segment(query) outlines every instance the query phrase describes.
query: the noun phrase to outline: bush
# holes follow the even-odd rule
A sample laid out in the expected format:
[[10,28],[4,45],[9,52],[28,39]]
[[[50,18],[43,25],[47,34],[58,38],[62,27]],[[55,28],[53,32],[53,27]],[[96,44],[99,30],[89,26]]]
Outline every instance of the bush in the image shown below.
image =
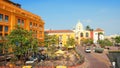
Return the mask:
[[105,48],[95,48],[95,52],[99,53],[103,53],[104,49]]
[[112,46],[113,44],[110,40],[106,39],[104,40],[100,40],[97,42],[101,45],[100,46],[104,48],[106,46]]

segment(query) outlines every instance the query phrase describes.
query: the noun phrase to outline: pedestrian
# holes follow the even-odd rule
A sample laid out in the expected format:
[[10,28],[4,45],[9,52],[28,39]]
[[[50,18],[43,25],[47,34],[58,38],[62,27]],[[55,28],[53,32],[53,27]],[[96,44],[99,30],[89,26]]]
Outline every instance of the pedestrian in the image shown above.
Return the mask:
[[113,68],[115,68],[115,61],[112,62]]

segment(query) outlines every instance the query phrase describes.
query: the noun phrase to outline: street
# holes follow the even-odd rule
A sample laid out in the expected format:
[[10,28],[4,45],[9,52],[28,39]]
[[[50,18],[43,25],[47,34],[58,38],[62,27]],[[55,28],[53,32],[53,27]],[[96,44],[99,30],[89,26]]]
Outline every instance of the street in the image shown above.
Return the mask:
[[88,68],[109,68],[105,63],[96,58],[95,59],[95,55],[94,57],[92,53],[85,53],[83,47],[81,46],[77,46],[78,51],[82,53],[85,57],[88,63]]

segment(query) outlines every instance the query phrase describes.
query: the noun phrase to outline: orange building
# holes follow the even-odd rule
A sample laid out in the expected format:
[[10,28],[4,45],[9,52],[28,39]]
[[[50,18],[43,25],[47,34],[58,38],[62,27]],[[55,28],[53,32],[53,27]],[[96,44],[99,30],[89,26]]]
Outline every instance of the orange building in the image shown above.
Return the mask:
[[2,40],[2,37],[6,37],[10,32],[12,30],[15,28],[15,25],[19,25],[25,29],[29,31],[33,31],[35,34],[33,35],[41,41],[45,40],[44,39],[44,21],[39,17],[41,16],[36,15],[21,8],[21,5],[8,0],[0,0],[0,40]]

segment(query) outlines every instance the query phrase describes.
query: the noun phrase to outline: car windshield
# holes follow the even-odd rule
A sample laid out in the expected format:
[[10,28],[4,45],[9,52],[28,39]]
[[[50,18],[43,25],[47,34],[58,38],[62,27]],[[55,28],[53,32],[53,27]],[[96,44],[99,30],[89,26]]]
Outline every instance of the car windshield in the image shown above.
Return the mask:
[[86,50],[90,50],[90,48],[86,48]]

